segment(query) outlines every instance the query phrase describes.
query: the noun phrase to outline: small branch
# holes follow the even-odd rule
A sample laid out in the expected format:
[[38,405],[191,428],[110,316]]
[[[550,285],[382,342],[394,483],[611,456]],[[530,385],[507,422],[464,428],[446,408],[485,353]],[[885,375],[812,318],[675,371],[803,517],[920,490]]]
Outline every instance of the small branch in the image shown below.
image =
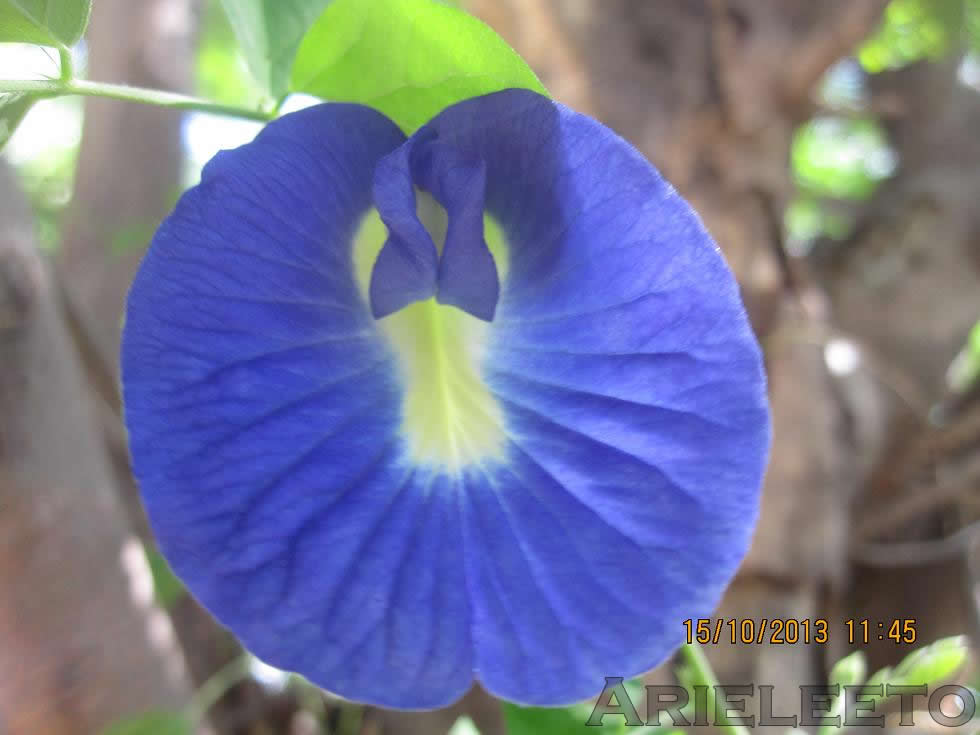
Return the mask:
[[[171,92],[128,86],[62,78],[58,80],[0,80],[0,93],[23,93],[47,96],[75,95],[106,98],[152,105],[174,109],[191,110],[264,122],[271,120],[276,116],[274,111],[250,109],[217,103],[199,98]],[[63,64],[62,75],[66,71]]]
[[195,723],[201,722],[213,706],[229,691],[236,685],[249,677],[251,668],[251,660],[249,654],[245,653],[234,659],[204,682],[194,695],[187,709],[187,715]]
[[834,62],[853,52],[856,46],[871,33],[879,21],[888,0],[846,0],[828,13],[829,20],[817,25],[799,45],[797,52],[788,65],[786,79],[786,91],[792,99],[804,101],[824,73]]
[[931,541],[883,543],[861,543],[849,550],[851,559],[867,566],[882,568],[893,568],[921,566],[951,560],[963,555],[980,536],[980,521],[971,524],[948,536]]
[[973,473],[960,483],[936,488],[924,488],[921,492],[893,501],[893,505],[885,508],[859,528],[856,535],[863,541],[872,542],[874,538],[898,530],[904,525],[925,515],[942,506],[951,504],[976,493],[980,485],[980,473]]

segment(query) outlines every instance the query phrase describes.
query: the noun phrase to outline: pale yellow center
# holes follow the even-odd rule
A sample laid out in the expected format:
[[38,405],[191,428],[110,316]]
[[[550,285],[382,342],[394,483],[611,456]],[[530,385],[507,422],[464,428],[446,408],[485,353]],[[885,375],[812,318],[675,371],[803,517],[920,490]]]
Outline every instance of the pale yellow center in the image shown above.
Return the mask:
[[[501,408],[481,378],[481,370],[489,324],[459,309],[430,300],[414,303],[377,322],[379,330],[397,356],[405,386],[402,410],[402,431],[407,440],[412,459],[418,463],[442,468],[456,473],[468,466],[501,457],[505,441]],[[372,209],[364,218],[355,237],[353,252],[354,272],[363,298],[368,302],[368,291],[372,269],[387,236],[387,231],[376,210]],[[419,218],[429,231],[441,254],[446,228],[446,212],[425,192],[416,192]],[[507,247],[500,228],[488,215],[484,217],[485,238],[494,258],[502,284],[506,276]]]

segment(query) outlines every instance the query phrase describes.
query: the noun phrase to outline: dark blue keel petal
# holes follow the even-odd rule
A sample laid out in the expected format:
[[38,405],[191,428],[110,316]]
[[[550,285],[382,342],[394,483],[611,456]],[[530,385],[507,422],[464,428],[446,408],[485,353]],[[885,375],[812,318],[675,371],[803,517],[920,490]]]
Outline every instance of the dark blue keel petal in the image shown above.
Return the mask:
[[456,149],[435,142],[422,146],[416,166],[420,185],[432,193],[434,197],[446,210],[448,220],[445,241],[439,263],[437,300],[441,303],[453,305],[480,319],[492,321],[499,296],[499,278],[493,257],[484,239],[485,188],[486,166],[481,159],[466,159]]
[[437,246],[416,213],[417,205],[410,164],[411,146],[404,145],[378,163],[374,179],[373,195],[382,219],[389,231],[388,239],[379,254],[372,272],[369,291],[373,315],[377,318],[385,317],[414,302],[432,297],[436,293],[438,260]]
[[316,683],[349,698],[418,709],[448,704],[464,693],[473,678],[468,603],[462,563],[445,549],[460,548],[459,487],[407,463],[400,429],[403,387],[400,371],[352,274],[352,240],[371,203],[375,164],[405,141],[396,126],[374,111],[358,106],[325,105],[290,115],[268,126],[252,144],[219,155],[158,231],[130,293],[122,352],[125,407],[134,468],[159,545],[190,590],[257,655],[276,666],[301,672]]
[[501,412],[508,441],[506,462],[466,489],[467,572],[471,582],[477,669],[486,688],[502,697],[531,704],[556,704],[595,695],[606,676],[636,675],[662,662],[684,639],[683,619],[710,614],[747,549],[756,513],[770,430],[761,353],[747,321],[735,280],[693,211],[630,145],[595,121],[525,90],[511,90],[467,101],[446,110],[417,134],[486,164],[486,207],[507,240],[508,266],[482,364],[482,377]]
[[[481,159],[468,156],[423,134],[416,135],[379,165],[375,183],[375,201],[382,219],[393,233],[379,254],[372,273],[370,291],[373,314],[380,319],[411,303],[435,296],[438,302],[455,306],[479,319],[489,321],[493,319],[499,294],[499,278],[496,264],[484,238],[485,190],[486,166]],[[415,187],[432,196],[443,210],[430,219],[445,220],[428,223],[435,229],[446,230],[435,234],[439,241],[434,244],[416,209]]]

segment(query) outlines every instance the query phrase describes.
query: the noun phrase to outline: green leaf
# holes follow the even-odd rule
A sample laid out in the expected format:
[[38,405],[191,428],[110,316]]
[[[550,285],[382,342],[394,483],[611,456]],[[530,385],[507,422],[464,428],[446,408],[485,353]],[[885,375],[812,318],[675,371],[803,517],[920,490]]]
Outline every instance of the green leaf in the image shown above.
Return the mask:
[[277,100],[287,93],[290,71],[299,45],[311,24],[322,12],[331,0],[221,0],[251,72],[271,97]]
[[858,49],[858,59],[867,71],[875,73],[888,69],[899,68],[923,59],[937,60],[958,47],[970,24],[970,14],[976,12],[976,0],[892,0],[887,7],[880,28]]
[[867,675],[867,665],[866,658],[863,652],[859,650],[839,660],[833,667],[829,675],[829,683],[832,685],[836,684],[842,687],[859,685],[864,681]]
[[188,719],[179,713],[159,712],[152,712],[115,722],[103,731],[101,735],[193,735],[194,729]]
[[569,735],[577,733],[603,735],[621,731],[623,719],[610,716],[605,719],[610,723],[601,727],[587,727],[585,723],[589,715],[588,711],[582,713],[570,708],[558,709],[522,707],[508,703],[503,703],[508,735]]
[[[525,707],[502,701],[508,735],[631,735],[682,735],[682,731],[671,726],[640,728],[626,726],[624,717],[611,714],[604,717],[602,726],[590,726],[586,724],[595,706],[595,701],[588,701],[561,708]],[[626,680],[624,685],[632,703],[642,715],[646,694],[642,679]]]
[[0,0],[0,42],[21,42],[52,46],[71,46],[81,38],[87,26],[91,8],[91,0]]
[[[974,384],[980,381],[980,320],[971,330],[966,344],[957,355],[947,370],[946,381],[950,390],[955,393],[963,394],[970,390]],[[0,145],[2,145],[2,136],[0,136]]]
[[0,95],[0,150],[7,143],[30,108],[39,97],[23,93],[9,93]]
[[336,101],[357,102],[375,107],[397,123],[407,134],[414,131],[446,107],[461,100],[508,88],[527,88],[546,95],[547,91],[521,57],[488,26],[458,9],[430,0],[334,0],[317,20],[301,43],[292,72],[292,90]]
[[257,109],[270,95],[263,85],[259,84],[251,72],[245,59],[241,46],[236,37],[227,15],[219,3],[208,3],[201,24],[196,67],[196,90],[199,95],[227,105],[237,105]]
[[969,654],[969,644],[966,636],[954,636],[938,640],[930,645],[917,649],[905,657],[893,670],[890,680],[891,684],[934,685],[942,683],[959,670],[964,664]]
[[895,163],[884,132],[875,120],[868,118],[845,119],[837,117],[823,117],[814,119],[797,130],[792,144],[791,157],[795,179],[801,189],[812,196],[847,199],[867,199],[872,195],[880,182],[892,174]]

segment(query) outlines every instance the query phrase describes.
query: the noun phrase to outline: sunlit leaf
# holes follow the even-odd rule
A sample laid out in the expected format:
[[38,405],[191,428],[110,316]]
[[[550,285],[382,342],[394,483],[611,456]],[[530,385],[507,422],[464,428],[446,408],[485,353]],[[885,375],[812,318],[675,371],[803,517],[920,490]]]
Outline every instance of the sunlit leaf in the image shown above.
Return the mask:
[[32,105],[39,98],[31,95],[20,93],[0,94],[0,150],[6,144]]
[[791,156],[795,177],[802,190],[814,196],[847,199],[865,199],[873,193],[879,182],[892,174],[896,165],[895,155],[888,146],[886,137],[876,122],[869,119],[854,119],[825,117],[816,119],[800,128],[793,142]]
[[937,685],[943,683],[963,666],[969,655],[969,644],[966,636],[952,636],[937,641],[927,646],[917,649],[905,657],[892,671],[891,684],[920,684]]
[[970,390],[980,379],[980,320],[971,331],[966,344],[957,355],[947,370],[946,380],[948,388],[953,392],[963,394]]
[[81,38],[87,25],[91,8],[91,0],[0,0],[0,42],[22,42],[53,46],[71,46]]
[[863,651],[858,650],[838,661],[832,668],[828,679],[830,684],[843,687],[860,685],[864,681],[867,675],[867,662]]
[[201,24],[196,67],[196,86],[199,95],[226,104],[256,109],[269,94],[252,75],[231,26],[227,15],[218,3],[208,3]]
[[858,57],[863,66],[871,73],[901,67],[922,59],[936,59],[955,49],[963,39],[968,26],[970,14],[976,10],[976,0],[893,0],[886,9],[880,28],[859,48]]
[[545,89],[526,63],[488,26],[458,9],[430,0],[335,0],[319,17],[301,43],[292,75],[292,89],[331,100],[357,102],[378,108],[407,132],[417,129],[445,107],[462,100],[507,88],[527,88],[546,95]]
[[967,636],[953,636],[936,641],[932,644],[915,650],[909,654],[895,667],[886,667],[876,672],[868,679],[866,686],[871,687],[887,683],[894,686],[909,685],[923,685],[936,686],[945,682],[960,670],[969,657],[970,648]]
[[286,93],[291,69],[296,52],[308,28],[331,0],[221,0],[250,69],[255,77],[272,98],[278,99]]
[[178,713],[160,712],[152,712],[118,721],[103,731],[101,735],[192,735],[195,730],[186,717]]

